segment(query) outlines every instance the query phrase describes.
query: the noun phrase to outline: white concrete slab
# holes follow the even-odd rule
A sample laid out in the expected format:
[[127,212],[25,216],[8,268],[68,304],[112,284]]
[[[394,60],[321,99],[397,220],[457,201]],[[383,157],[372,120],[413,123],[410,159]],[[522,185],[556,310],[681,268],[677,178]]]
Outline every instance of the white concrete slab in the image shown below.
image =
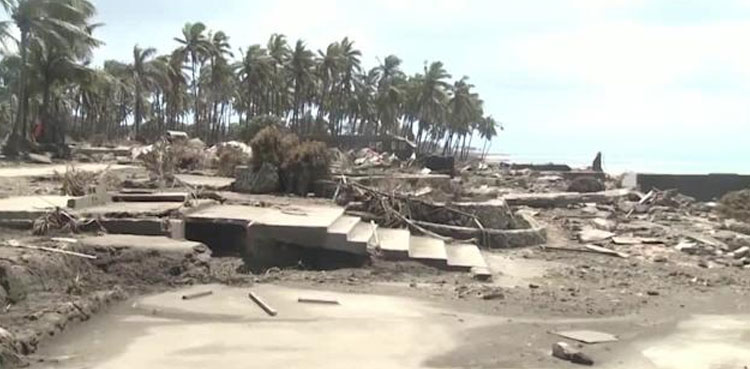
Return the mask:
[[442,240],[434,238],[419,236],[411,236],[410,240],[409,257],[415,259],[434,261],[447,261],[447,255],[444,242]]
[[304,206],[284,207],[257,207],[241,205],[214,205],[189,214],[187,218],[197,220],[206,220],[219,219],[247,221],[270,226],[321,227],[327,228],[333,224],[339,217],[343,215],[344,209],[338,207],[316,206],[308,205]]
[[410,232],[405,229],[397,229],[379,228],[377,230],[380,249],[385,252],[408,254],[409,250],[410,236]]
[[199,242],[183,240],[178,240],[162,236],[147,236],[119,234],[104,234],[106,235],[85,237],[80,239],[81,246],[90,247],[106,247],[127,248],[156,250],[164,252],[175,252],[182,253],[198,249],[205,250],[206,246]]
[[183,174],[179,174],[174,177],[192,186],[196,187],[200,187],[210,189],[221,189],[228,188],[236,180],[230,177],[208,176],[197,175]]
[[34,219],[43,214],[58,207],[65,208],[71,196],[19,196],[0,199],[0,219]]
[[85,208],[77,210],[77,213],[85,217],[102,216],[111,216],[121,214],[127,214],[135,216],[160,216],[183,208],[183,203],[179,202],[118,202],[104,205]]
[[478,247],[472,244],[446,244],[445,248],[447,256],[447,263],[449,267],[469,270],[474,267],[481,268],[486,268],[487,266]]

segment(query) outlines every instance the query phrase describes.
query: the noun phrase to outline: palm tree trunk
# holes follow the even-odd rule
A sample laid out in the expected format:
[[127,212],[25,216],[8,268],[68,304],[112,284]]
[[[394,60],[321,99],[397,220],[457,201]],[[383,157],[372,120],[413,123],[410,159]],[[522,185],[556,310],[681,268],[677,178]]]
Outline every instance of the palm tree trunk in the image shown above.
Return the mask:
[[[29,31],[26,29],[21,29],[21,40],[20,44],[21,64],[19,80],[19,90],[18,94],[19,102],[16,118],[9,141],[9,145],[11,150],[9,153],[13,154],[17,153],[18,147],[22,138],[26,138],[26,131],[27,105],[28,105],[26,88],[27,82],[27,61],[28,35]],[[23,130],[23,136],[19,136],[19,130]]]

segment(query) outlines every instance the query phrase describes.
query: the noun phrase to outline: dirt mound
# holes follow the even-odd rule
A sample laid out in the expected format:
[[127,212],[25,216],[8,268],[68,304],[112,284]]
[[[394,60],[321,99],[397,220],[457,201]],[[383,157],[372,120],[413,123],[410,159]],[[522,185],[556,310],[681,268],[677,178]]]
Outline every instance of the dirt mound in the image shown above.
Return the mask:
[[721,198],[719,202],[718,210],[724,217],[733,218],[746,222],[750,222],[750,189],[745,189],[728,193]]

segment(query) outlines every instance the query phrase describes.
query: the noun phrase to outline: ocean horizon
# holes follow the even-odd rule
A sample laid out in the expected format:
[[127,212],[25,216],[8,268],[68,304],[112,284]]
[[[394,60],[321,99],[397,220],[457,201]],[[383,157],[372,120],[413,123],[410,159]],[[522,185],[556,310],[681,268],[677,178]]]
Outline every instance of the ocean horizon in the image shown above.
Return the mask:
[[[603,153],[603,168],[605,172],[616,175],[628,172],[670,174],[750,174],[750,161],[741,159],[731,160],[724,158],[713,158],[709,157],[695,158],[673,158],[661,157],[657,155],[646,157],[642,155],[634,156],[622,156],[614,154],[610,155]],[[583,169],[591,166],[595,155],[585,156],[581,155],[527,154],[502,153],[489,153],[486,160],[492,162],[503,162],[523,164],[545,164],[549,163],[560,164],[566,164],[575,169]]]

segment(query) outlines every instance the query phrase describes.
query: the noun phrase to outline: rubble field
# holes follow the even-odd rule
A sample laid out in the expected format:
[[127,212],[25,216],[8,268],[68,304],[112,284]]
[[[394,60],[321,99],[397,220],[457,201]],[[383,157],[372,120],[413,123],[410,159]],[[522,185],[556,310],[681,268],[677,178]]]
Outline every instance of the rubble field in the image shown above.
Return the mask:
[[[726,207],[743,201],[740,195],[725,203],[700,202],[671,190],[640,191],[621,187],[619,178],[588,172],[539,170],[478,162],[457,163],[453,175],[436,174],[416,163],[372,150],[335,153],[328,176],[316,182],[308,196],[281,193],[241,193],[256,183],[237,184],[229,170],[206,158],[202,163],[187,160],[166,169],[163,162],[142,155],[171,152],[169,146],[133,149],[133,157],[123,155],[129,151],[90,150],[77,154],[75,165],[4,164],[0,171],[0,202],[23,196],[66,196],[68,206],[12,211],[0,208],[0,366],[44,365],[61,359],[40,354],[65,330],[127,299],[189,286],[216,283],[249,289],[260,284],[348,293],[406,297],[449,308],[459,316],[490,316],[512,325],[511,333],[488,326],[468,327],[462,344],[426,361],[432,367],[566,367],[571,364],[550,352],[553,344],[562,340],[548,331],[582,327],[607,331],[619,337],[619,342],[584,345],[569,341],[557,349],[581,350],[600,367],[615,367],[625,349],[688,317],[703,314],[743,314],[750,299],[750,225],[732,217],[750,207],[742,202],[734,213]],[[418,256],[414,249],[390,249],[383,235],[405,233],[406,239],[439,241],[448,256]],[[321,208],[334,213],[326,234],[298,228],[293,232],[308,232],[308,239],[295,240],[284,227],[301,227],[281,221],[293,217],[322,218]],[[258,174],[244,155],[253,156],[243,145],[233,144],[211,149],[214,156],[239,155],[237,181],[255,181]],[[83,157],[104,165],[91,168],[82,196],[67,193]],[[278,223],[225,216],[223,210],[253,208],[263,217],[278,213]],[[457,245],[470,245],[475,263],[457,269],[450,259]],[[218,214],[198,232],[189,220],[204,214]],[[340,241],[333,229],[345,221],[352,222]],[[255,254],[271,259],[258,267],[248,262]],[[356,264],[349,259],[345,247],[357,247]],[[367,237],[352,240],[355,229]]]

